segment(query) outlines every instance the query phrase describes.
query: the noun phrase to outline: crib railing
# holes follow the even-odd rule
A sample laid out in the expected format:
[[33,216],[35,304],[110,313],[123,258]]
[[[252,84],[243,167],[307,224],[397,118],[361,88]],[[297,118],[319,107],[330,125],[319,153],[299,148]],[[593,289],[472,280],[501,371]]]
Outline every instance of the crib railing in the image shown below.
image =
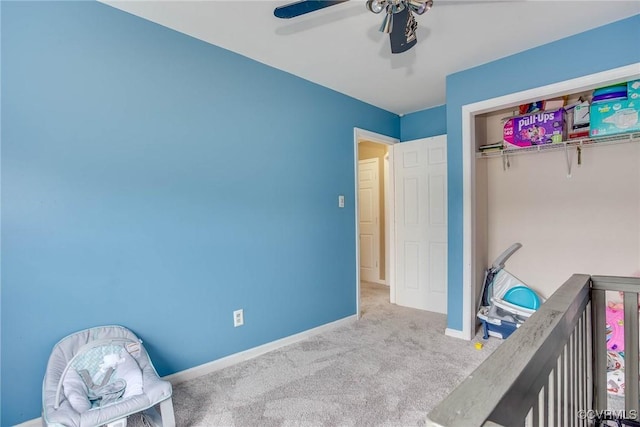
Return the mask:
[[[607,409],[605,319],[605,290],[625,291],[625,353],[636,355],[634,360],[638,361],[638,294],[640,279],[582,275],[575,274],[566,282],[515,332],[506,340],[457,388],[428,414],[427,426],[451,427],[460,426],[585,426],[593,424],[593,420]],[[629,363],[629,369],[625,371],[627,387],[625,395],[627,415],[638,415],[638,363]]]

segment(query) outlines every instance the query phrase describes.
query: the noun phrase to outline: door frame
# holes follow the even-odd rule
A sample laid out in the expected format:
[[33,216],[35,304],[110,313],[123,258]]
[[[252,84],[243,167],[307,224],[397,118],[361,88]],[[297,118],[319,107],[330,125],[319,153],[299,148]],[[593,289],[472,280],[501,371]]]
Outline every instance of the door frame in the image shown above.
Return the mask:
[[475,116],[484,113],[514,106],[531,101],[565,95],[566,93],[586,91],[621,81],[639,79],[638,67],[639,63],[629,65],[514,93],[462,106],[463,215],[463,246],[462,331],[446,328],[445,335],[470,340],[475,336],[476,328],[476,303],[477,285],[481,286],[478,281],[482,280],[478,273],[480,267],[477,259],[475,238],[476,234],[475,212],[476,204],[475,188],[473,184],[475,180],[476,145],[475,138]]
[[[380,253],[381,245],[380,224],[379,220],[380,214],[380,209],[384,208],[386,212],[386,206],[381,206],[380,201],[380,176],[379,171],[380,163],[378,157],[362,160],[358,160],[359,167],[358,172],[360,172],[360,166],[364,163],[371,163],[375,165],[378,185],[377,191],[375,195],[377,211],[375,214],[377,218],[374,236],[373,248],[376,265],[374,269],[376,273],[376,278],[372,281],[379,284],[386,284],[386,281],[380,279]],[[358,223],[360,223],[360,219],[358,216]],[[385,280],[386,278],[386,269],[385,271]],[[358,191],[361,189],[358,186]],[[359,199],[359,193],[357,199]],[[383,175],[382,179],[384,179]],[[386,230],[386,223],[385,228]]]
[[[385,199],[394,200],[393,183],[394,174],[393,171],[393,145],[400,142],[399,139],[388,136],[363,129],[354,127],[354,177],[355,199],[354,204],[355,242],[356,251],[355,256],[356,280],[356,300],[357,318],[359,319],[361,315],[360,292],[360,258],[359,235],[359,209],[357,193],[359,184],[358,177],[358,143],[361,141],[368,141],[388,145],[389,162],[389,169],[388,173],[390,182],[390,192],[385,195]],[[385,279],[390,291],[390,302],[395,304],[395,271],[394,267],[395,259],[394,239],[389,236],[395,236],[395,218],[393,204],[385,205],[385,233],[390,233],[385,238],[385,254],[386,258],[389,262],[385,266]]]

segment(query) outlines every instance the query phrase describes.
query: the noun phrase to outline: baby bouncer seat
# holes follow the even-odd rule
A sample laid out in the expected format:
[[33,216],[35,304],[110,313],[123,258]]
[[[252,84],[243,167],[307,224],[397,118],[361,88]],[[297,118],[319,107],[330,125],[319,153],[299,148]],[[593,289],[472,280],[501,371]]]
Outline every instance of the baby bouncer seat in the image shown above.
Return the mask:
[[121,326],[99,326],[74,333],[59,341],[54,347],[49,359],[43,383],[43,427],[92,427],[105,425],[125,427],[127,417],[136,413],[143,412],[146,420],[154,426],[175,427],[172,399],[172,387],[168,381],[160,379],[140,339],[130,330]]
[[489,336],[504,338],[509,336],[544,303],[545,299],[512,274],[505,270],[505,264],[509,257],[523,246],[519,243],[514,243],[501,254],[485,272],[485,278],[477,317],[480,321],[484,331],[483,338],[487,340]]

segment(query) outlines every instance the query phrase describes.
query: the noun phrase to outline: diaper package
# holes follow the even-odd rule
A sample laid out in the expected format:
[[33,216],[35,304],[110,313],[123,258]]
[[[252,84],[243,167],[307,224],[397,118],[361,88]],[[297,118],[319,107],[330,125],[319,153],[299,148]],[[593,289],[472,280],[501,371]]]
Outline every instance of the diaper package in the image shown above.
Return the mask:
[[640,100],[627,99],[608,102],[604,102],[592,103],[590,111],[590,132],[591,136],[606,136],[629,132],[640,131]]
[[542,111],[527,115],[511,118],[506,121],[503,127],[503,140],[511,145],[519,147],[525,147],[563,141],[566,137],[565,120],[565,110],[561,107],[560,109],[548,111]]

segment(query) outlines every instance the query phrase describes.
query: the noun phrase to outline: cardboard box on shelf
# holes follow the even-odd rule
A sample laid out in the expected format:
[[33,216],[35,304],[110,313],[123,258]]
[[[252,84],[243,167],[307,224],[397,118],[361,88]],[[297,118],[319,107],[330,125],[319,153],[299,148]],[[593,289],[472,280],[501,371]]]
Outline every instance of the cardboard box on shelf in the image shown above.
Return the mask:
[[574,130],[585,127],[588,127],[590,122],[590,106],[589,102],[582,102],[574,107],[572,117],[573,118],[572,125],[572,129]]

